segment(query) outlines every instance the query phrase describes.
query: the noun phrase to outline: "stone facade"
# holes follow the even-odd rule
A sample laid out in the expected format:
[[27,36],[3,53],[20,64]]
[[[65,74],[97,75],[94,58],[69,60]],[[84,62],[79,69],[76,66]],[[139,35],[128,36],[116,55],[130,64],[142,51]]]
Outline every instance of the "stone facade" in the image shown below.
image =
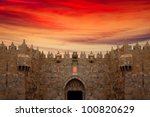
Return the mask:
[[138,44],[132,47],[130,45],[126,44],[121,47],[117,47],[117,49],[113,49],[109,52],[104,55],[103,56],[101,52],[96,54],[91,53],[87,55],[83,52],[80,53],[74,52],[70,54],[66,51],[63,55],[59,52],[56,54],[50,53],[49,52],[47,56],[42,52],[37,49],[29,48],[26,44],[24,40],[23,42],[18,48],[12,43],[9,47],[5,46],[3,42],[0,45],[0,99],[68,99],[68,91],[80,91],[82,94],[82,99],[88,99],[86,100],[95,99],[150,99],[150,45],[147,43],[142,47]]

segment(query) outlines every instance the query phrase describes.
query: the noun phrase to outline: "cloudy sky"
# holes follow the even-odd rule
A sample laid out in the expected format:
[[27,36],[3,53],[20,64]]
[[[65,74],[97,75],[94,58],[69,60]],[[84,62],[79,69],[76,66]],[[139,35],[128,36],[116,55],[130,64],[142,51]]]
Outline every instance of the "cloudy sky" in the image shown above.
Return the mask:
[[34,47],[38,47],[42,49],[49,50],[54,49],[67,50],[90,51],[105,51],[110,49],[114,45],[118,44],[122,44],[126,42],[132,43],[150,41],[150,0],[0,0],[0,41],[5,41],[6,45],[11,43],[13,40],[17,45],[21,43],[23,39],[26,39],[28,45],[33,44]]

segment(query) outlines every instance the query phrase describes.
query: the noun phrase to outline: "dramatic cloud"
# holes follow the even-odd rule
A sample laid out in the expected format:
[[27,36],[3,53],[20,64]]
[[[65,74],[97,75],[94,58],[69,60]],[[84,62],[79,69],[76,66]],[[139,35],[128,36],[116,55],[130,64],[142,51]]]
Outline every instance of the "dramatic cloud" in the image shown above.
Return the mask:
[[145,41],[145,40],[150,41],[150,0],[123,0],[125,1],[117,0],[0,0],[0,41],[16,40],[18,42],[25,38],[29,43],[33,43],[44,48],[49,48],[49,46],[56,48],[60,48],[72,50],[78,46],[79,50],[88,48],[92,49],[97,47],[103,44],[121,44],[125,41],[129,41],[131,43]]

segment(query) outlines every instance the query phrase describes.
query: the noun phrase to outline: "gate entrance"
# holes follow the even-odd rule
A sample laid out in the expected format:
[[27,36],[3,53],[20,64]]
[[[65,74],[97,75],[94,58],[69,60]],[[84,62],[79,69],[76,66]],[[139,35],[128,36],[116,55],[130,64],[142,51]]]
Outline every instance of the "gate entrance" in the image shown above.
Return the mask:
[[69,81],[66,86],[65,89],[65,99],[70,100],[81,100],[85,99],[85,88],[83,84],[80,80],[76,79],[72,79],[74,80]]
[[83,95],[82,91],[68,91],[67,94],[67,100],[83,100]]

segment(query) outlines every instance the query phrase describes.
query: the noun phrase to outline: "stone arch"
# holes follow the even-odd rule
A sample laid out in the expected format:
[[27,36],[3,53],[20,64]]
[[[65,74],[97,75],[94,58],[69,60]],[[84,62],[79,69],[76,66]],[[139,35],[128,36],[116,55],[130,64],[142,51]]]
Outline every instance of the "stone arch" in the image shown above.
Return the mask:
[[[82,96],[82,99],[85,99],[85,87],[83,83],[81,83],[83,82],[78,79],[72,79],[70,80],[69,80],[65,86],[64,90],[65,94],[65,99],[68,99],[69,95],[69,93],[73,93],[71,94],[76,93],[77,95],[77,93],[81,96]],[[81,97],[80,98],[76,97],[76,99],[81,99]]]

